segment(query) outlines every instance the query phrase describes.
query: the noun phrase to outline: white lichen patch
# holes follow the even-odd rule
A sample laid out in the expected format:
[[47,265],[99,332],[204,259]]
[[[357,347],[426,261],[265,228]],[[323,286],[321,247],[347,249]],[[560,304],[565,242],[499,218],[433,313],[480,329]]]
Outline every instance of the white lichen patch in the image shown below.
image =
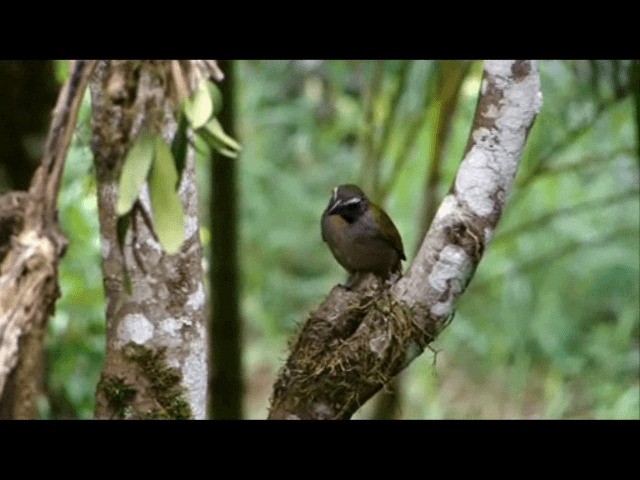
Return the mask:
[[101,248],[102,258],[106,260],[109,256],[111,250],[111,246],[109,241],[107,238],[103,237],[101,239]]
[[431,314],[437,317],[445,317],[451,314],[453,307],[453,295],[446,301],[437,303],[430,308]]
[[159,330],[171,336],[175,336],[179,331],[183,323],[182,318],[176,318],[170,317],[161,321],[159,326]]
[[382,353],[387,342],[387,336],[385,333],[373,338],[369,342],[369,346],[372,352],[376,353],[379,357],[381,353]]
[[493,237],[494,229],[487,227],[485,227],[484,232],[484,245],[486,246],[489,244]]
[[315,418],[322,419],[329,418],[333,417],[334,413],[332,409],[327,405],[323,403],[318,402],[313,404],[312,408],[315,413]]
[[495,76],[499,76],[504,78],[512,74],[511,69],[514,61],[510,60],[487,60],[484,65],[484,69],[487,73]]
[[469,258],[463,249],[456,245],[447,245],[442,251],[428,278],[430,286],[439,292],[446,292],[449,282],[454,279],[458,279],[463,277],[470,263]]
[[150,236],[145,240],[144,244],[149,247],[160,254],[162,251],[160,244],[154,239]]
[[490,215],[494,208],[494,202],[491,196],[498,186],[503,184],[502,177],[502,173],[498,168],[499,163],[495,161],[494,155],[481,145],[477,144],[471,148],[459,169],[456,179],[456,191],[462,201],[476,214],[480,216]]
[[444,218],[457,211],[457,201],[454,195],[449,194],[444,198],[439,207],[434,218],[433,223],[435,224],[439,222]]
[[159,323],[158,330],[158,342],[161,344],[170,348],[179,348],[183,342],[182,331],[183,326],[189,326],[193,323],[187,316],[175,318],[171,317],[164,319]]
[[172,356],[166,359],[166,363],[169,367],[179,369],[180,371],[181,366],[180,362],[176,357]]
[[[460,167],[456,180],[456,191],[473,212],[481,216],[486,216],[502,205],[495,205],[493,200],[504,201],[497,194],[502,192],[503,198],[507,194],[516,171],[525,142],[527,129],[541,106],[540,83],[535,62],[530,62],[529,72],[516,82],[511,80],[514,61],[485,61],[485,71],[490,77],[495,89],[500,92],[498,104],[490,104],[484,114],[485,118],[495,119],[495,124],[493,128],[480,127],[472,132],[474,144],[467,154]],[[483,86],[483,91],[487,90],[489,86]]]
[[205,295],[203,285],[201,281],[193,293],[189,295],[187,302],[188,307],[194,310],[199,310],[204,305],[205,299]]
[[494,105],[492,103],[484,113],[484,117],[486,118],[490,118],[494,119],[498,117],[500,113],[500,110]]
[[133,342],[140,345],[144,344],[152,338],[154,334],[154,327],[151,321],[145,316],[141,314],[127,314],[120,322],[117,328],[117,335],[116,346],[120,347],[130,342]]
[[185,239],[189,239],[198,232],[198,220],[196,216],[190,215],[185,216]]
[[204,419],[206,409],[207,371],[206,345],[203,341],[204,335],[204,327],[198,324],[197,329],[203,331],[199,333],[197,340],[192,341],[189,347],[190,354],[187,357],[182,365],[181,369],[184,383],[187,389],[193,413],[195,419]]

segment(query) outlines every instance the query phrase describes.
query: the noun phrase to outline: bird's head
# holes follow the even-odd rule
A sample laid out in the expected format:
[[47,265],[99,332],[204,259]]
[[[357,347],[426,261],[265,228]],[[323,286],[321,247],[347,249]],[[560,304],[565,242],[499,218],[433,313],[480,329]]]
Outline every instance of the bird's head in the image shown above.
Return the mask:
[[332,197],[326,210],[326,215],[341,215],[347,222],[351,223],[364,214],[369,206],[369,202],[365,194],[358,186],[351,184],[344,184],[333,189]]

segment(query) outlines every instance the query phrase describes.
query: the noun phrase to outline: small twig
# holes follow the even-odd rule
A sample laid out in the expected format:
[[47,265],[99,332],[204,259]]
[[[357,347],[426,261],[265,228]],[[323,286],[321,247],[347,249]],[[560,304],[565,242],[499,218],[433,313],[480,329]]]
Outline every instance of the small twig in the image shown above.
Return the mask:
[[29,191],[30,196],[43,202],[30,202],[25,218],[27,222],[40,222],[39,213],[46,218],[53,218],[57,207],[57,201],[66,155],[73,136],[78,115],[86,87],[97,61],[74,61],[70,67],[69,78],[59,95],[53,114],[52,124],[47,137],[41,164],[34,176]]
[[180,65],[180,62],[176,60],[170,62],[171,68],[171,72],[176,92],[178,97],[177,100],[179,105],[181,99],[186,98],[190,96],[190,94],[187,81]]
[[215,81],[219,82],[224,80],[225,76],[221,69],[219,67],[216,60],[204,60],[203,63],[210,75]]

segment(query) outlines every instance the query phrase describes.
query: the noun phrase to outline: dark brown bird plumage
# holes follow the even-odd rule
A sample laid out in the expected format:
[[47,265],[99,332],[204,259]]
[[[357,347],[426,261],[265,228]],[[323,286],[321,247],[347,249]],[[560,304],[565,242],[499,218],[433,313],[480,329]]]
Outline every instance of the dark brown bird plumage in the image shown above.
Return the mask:
[[392,272],[401,272],[401,261],[406,259],[400,234],[390,218],[381,208],[370,202],[362,190],[355,185],[347,184],[335,188],[330,202],[322,215],[321,224],[322,238],[328,245],[337,261],[351,274],[371,272],[386,279]]

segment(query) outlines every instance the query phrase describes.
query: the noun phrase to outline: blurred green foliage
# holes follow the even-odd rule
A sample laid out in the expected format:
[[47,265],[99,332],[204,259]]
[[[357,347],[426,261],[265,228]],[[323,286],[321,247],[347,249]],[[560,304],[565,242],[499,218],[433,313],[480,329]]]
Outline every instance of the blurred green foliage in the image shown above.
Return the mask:
[[[540,65],[544,105],[529,138],[514,190],[492,244],[457,309],[455,320],[432,345],[437,354],[427,351],[402,374],[402,418],[640,418],[639,183],[638,134],[629,78],[630,62],[542,61]],[[366,124],[366,93],[376,65],[370,61],[240,61],[238,71],[238,135],[243,147],[239,161],[240,249],[247,410],[249,418],[264,418],[275,374],[286,357],[287,339],[335,283],[344,281],[346,276],[320,239],[319,220],[335,184],[362,181],[363,130],[371,127],[379,135],[402,70],[400,61],[382,62],[381,87],[373,100],[372,124]],[[69,156],[60,201],[60,217],[70,245],[61,267],[61,294],[47,337],[48,399],[42,400],[42,417],[91,417],[94,393],[104,353],[104,312],[95,188],[91,173],[89,106],[86,101]],[[434,62],[416,61],[409,66],[379,174],[386,180],[411,123],[419,119],[418,137],[384,204],[409,246],[416,244],[430,142],[431,119],[425,113]],[[462,86],[443,160],[440,196],[448,190],[466,145],[481,78],[481,63],[474,63]],[[208,162],[202,154],[198,160],[203,226],[201,235],[208,253]],[[372,412],[368,404],[356,416],[365,419]]]
[[102,282],[99,228],[95,179],[92,164],[93,158],[90,146],[91,133],[90,116],[90,97],[87,91],[81,107],[77,126],[67,158],[59,203],[60,219],[63,229],[69,240],[68,248],[60,266],[60,288],[62,296],[57,302],[55,314],[49,321],[45,346],[47,371],[45,395],[39,403],[42,418],[92,418],[95,401],[95,391],[105,353],[105,308]]

